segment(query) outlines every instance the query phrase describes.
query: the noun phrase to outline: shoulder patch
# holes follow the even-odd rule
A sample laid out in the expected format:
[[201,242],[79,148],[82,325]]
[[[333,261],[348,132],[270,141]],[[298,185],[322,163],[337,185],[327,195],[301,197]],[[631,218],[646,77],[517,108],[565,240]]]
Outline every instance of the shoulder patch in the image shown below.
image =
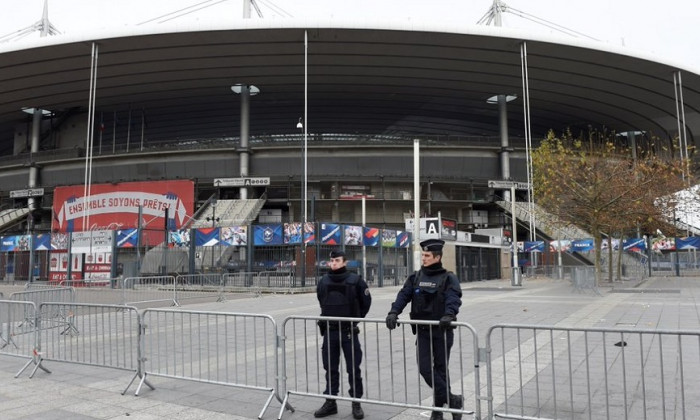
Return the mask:
[[365,296],[369,296],[370,295],[370,291],[369,288],[365,289],[364,292]]

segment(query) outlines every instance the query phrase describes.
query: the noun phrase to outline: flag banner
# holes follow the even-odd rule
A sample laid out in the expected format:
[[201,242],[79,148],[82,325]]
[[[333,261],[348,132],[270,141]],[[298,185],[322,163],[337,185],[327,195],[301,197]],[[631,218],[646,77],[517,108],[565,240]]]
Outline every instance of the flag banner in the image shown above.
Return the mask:
[[191,239],[190,236],[190,229],[182,229],[184,230],[169,231],[169,247],[189,247]]
[[283,244],[283,224],[269,224],[267,225],[258,225],[254,226],[254,245],[258,246],[273,245],[279,245]]
[[647,247],[646,238],[629,238],[627,239],[623,239],[623,250],[626,251],[641,252],[646,251]]
[[30,235],[17,235],[15,236],[8,236],[2,237],[2,241],[0,247],[0,252],[29,251],[30,241]]
[[402,231],[397,231],[396,240],[396,246],[400,248],[408,248],[410,245],[410,235],[408,232]]
[[679,250],[700,249],[700,237],[694,237],[675,238],[675,244],[677,249]]
[[572,241],[571,247],[571,251],[576,252],[585,252],[594,250],[594,241],[591,237],[591,239],[581,239]]
[[284,223],[284,235],[283,240],[285,244],[301,244],[302,233],[301,222],[295,222],[293,223]]
[[245,246],[248,244],[247,237],[247,226],[243,225],[239,226],[221,227],[220,230],[220,234],[221,244],[228,246]]
[[394,230],[384,229],[382,232],[382,247],[396,247],[397,232]]
[[554,240],[556,241],[551,241],[549,244],[551,253],[552,252],[568,252],[571,250],[572,242],[571,240]]
[[37,251],[46,250],[51,249],[51,235],[47,233],[43,234],[38,234],[33,237],[33,249]]
[[344,244],[347,245],[362,246],[362,226],[345,225],[343,226],[344,234]]
[[312,244],[316,242],[315,226],[315,222],[306,222],[304,230],[304,242],[307,244]]
[[525,241],[523,251],[526,252],[544,252],[545,248],[544,241]]
[[364,230],[363,240],[365,246],[379,246],[379,229],[375,228],[365,227]]
[[656,237],[651,239],[651,245],[653,251],[667,251],[676,249],[675,244],[674,238],[660,237]]
[[138,229],[134,228],[129,229],[116,230],[117,240],[117,248],[135,248],[138,244]]
[[195,230],[195,246],[215,246],[219,244],[219,228],[199,228]]
[[57,232],[53,232],[51,235],[51,250],[67,250],[69,242],[69,234]]
[[328,245],[341,245],[341,226],[337,224],[323,223],[321,225],[321,243]]

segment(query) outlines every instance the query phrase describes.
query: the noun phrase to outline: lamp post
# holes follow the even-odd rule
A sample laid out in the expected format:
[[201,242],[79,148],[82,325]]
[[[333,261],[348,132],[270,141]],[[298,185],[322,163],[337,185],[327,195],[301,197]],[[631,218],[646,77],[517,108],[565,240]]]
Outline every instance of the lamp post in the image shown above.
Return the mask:
[[300,117],[296,126],[299,129],[303,131],[302,165],[302,180],[300,200],[300,210],[302,211],[301,230],[301,283],[302,287],[305,286],[306,266],[306,252],[305,231],[307,219],[307,139],[305,127],[302,121],[302,117]]
[[[211,224],[212,229],[216,227],[216,224],[220,219],[216,217],[216,209],[217,201],[213,199],[211,203],[212,207],[212,216],[210,217],[206,217],[206,220],[212,222],[212,226]],[[214,250],[212,245],[211,256],[211,269],[213,272],[214,268]]]

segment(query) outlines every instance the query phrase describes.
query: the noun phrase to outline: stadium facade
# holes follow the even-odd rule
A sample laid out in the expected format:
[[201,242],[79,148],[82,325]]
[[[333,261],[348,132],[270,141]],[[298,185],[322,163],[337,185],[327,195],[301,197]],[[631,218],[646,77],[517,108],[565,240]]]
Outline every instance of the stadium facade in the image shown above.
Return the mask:
[[[356,224],[363,220],[361,197],[366,198],[366,224],[402,230],[407,216],[414,212],[414,140],[420,143],[419,214],[454,220],[458,230],[499,229],[510,224],[495,204],[507,193],[488,187],[488,180],[527,181],[527,153],[549,130],[616,133],[620,141],[682,155],[698,145],[694,134],[700,130],[700,73],[676,63],[662,62],[652,55],[600,43],[484,26],[455,27],[436,24],[291,20],[246,21],[219,27],[173,27],[94,34],[78,37],[59,36],[0,45],[0,198],[3,210],[25,208],[31,213],[5,225],[3,234],[52,231],[55,188],[74,185],[122,184],[134,182],[192,180],[194,211],[216,199],[262,199],[262,212],[280,222],[308,220]],[[270,178],[258,186],[223,186],[215,181],[233,178]],[[42,189],[42,195],[18,197],[16,191]]]

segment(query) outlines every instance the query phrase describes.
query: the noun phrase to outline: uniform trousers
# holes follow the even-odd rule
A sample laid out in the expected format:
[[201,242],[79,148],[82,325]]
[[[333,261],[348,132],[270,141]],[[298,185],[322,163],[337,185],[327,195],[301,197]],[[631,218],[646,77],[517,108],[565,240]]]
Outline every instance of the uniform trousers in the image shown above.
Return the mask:
[[359,340],[358,335],[347,331],[330,329],[325,333],[321,350],[322,354],[323,368],[325,369],[326,387],[323,394],[332,395],[338,395],[339,391],[339,373],[340,353],[342,349],[346,365],[346,370],[348,375],[349,389],[349,396],[356,398],[361,398],[363,394],[363,385],[360,367],[363,355]]
[[434,406],[440,407],[448,403],[450,391],[448,367],[450,354],[454,339],[454,331],[452,328],[442,329],[436,326],[419,326],[417,330],[417,356],[419,367],[419,372],[427,384],[433,388],[434,398]]

